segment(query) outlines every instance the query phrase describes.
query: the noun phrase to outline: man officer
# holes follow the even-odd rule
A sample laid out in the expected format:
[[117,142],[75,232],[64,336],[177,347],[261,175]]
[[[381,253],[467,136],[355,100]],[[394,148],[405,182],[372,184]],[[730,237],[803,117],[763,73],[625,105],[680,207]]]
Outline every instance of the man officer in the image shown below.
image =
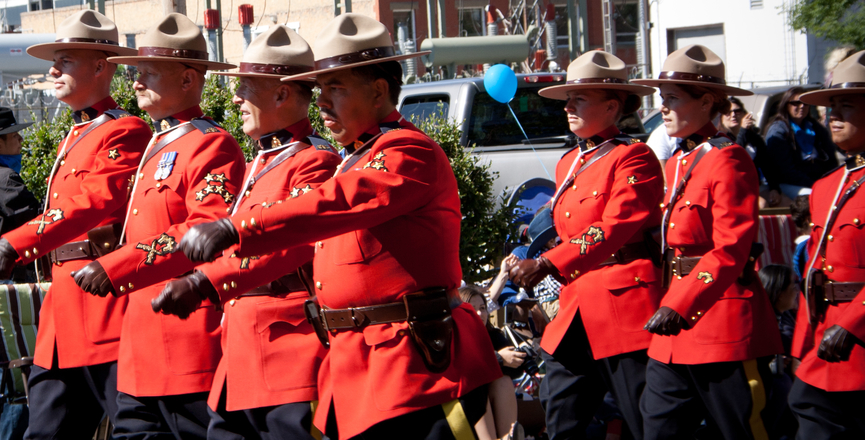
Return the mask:
[[74,274],[75,281],[86,291],[99,295],[129,296],[129,304],[122,324],[118,367],[118,412],[115,424],[115,436],[135,436],[142,433],[171,433],[179,439],[205,438],[209,418],[206,408],[206,399],[221,352],[219,344],[221,313],[211,305],[194,311],[187,319],[153,314],[149,301],[159,293],[170,278],[189,272],[195,265],[176,250],[177,240],[194,224],[224,217],[235,198],[245,163],[241,150],[233,138],[210,119],[204,117],[199,106],[207,69],[229,69],[234,65],[208,61],[205,41],[198,27],[184,15],[171,13],[144,34],[137,56],[111,57],[114,62],[138,66],[139,76],[134,84],[139,106],[153,118],[156,131],[139,165],[124,225],[126,244],[123,248],[86,266]]
[[126,305],[126,298],[99,299],[83,293],[68,275],[98,257],[114,250],[128,195],[128,184],[151,133],[145,122],[122,111],[109,95],[110,84],[117,65],[106,60],[106,56],[131,53],[135,50],[118,46],[118,32],[114,22],[93,10],[81,10],[58,25],[56,42],[31,46],[27,50],[29,55],[54,62],[48,73],[53,77],[56,96],[72,108],[74,124],[60,145],[49,179],[44,209],[42,214],[0,238],[0,278],[6,278],[14,263],[25,264],[47,255],[52,262],[39,268],[55,280],[42,305],[33,368],[29,378],[30,406],[30,424],[26,438],[84,438],[92,435],[105,413],[113,419],[116,408],[116,365],[122,316]]
[[[154,310],[185,316],[194,311],[205,298],[218,296],[225,306],[222,327],[222,355],[209,397],[210,417],[208,439],[238,438],[255,439],[313,439],[313,406],[318,399],[316,383],[319,367],[326,353],[304,315],[303,304],[309,296],[296,270],[314,257],[312,243],[268,254],[247,258],[232,257],[232,250],[212,263],[200,266],[194,274],[170,282],[153,304]],[[219,74],[240,78],[233,101],[240,106],[244,132],[259,143],[260,151],[248,168],[242,191],[233,207],[234,212],[248,212],[259,206],[270,206],[304,195],[331,177],[341,159],[325,140],[315,135],[307,115],[312,95],[311,83],[298,81],[280,82],[280,77],[314,70],[314,58],[311,48],[298,34],[284,26],[273,26],[249,44],[237,73]]]
[[299,79],[315,78],[321,93],[317,101],[327,127],[349,154],[334,177],[306,195],[267,208],[261,206],[228,219],[195,227],[184,237],[181,248],[194,261],[210,261],[217,252],[239,242],[235,252],[240,259],[315,241],[314,288],[322,307],[321,314],[309,312],[312,319],[323,319],[331,347],[319,373],[319,405],[314,423],[331,438],[427,438],[432,439],[473,438],[473,431],[484,438],[495,436],[491,415],[484,418],[488,405],[486,385],[502,375],[483,327],[470,306],[455,299],[461,277],[458,255],[460,215],[456,181],[443,149],[394,110],[400,89],[402,72],[398,61],[418,54],[396,56],[386,27],[372,18],[350,13],[338,16],[316,37],[316,71],[288,78]]
[[813,224],[810,243],[806,295],[800,303],[793,343],[793,355],[802,359],[788,398],[791,407],[799,422],[798,439],[827,438],[865,438],[865,421],[862,416],[865,405],[865,294],[865,236],[861,230],[865,215],[865,196],[859,187],[865,182],[865,51],[859,51],[836,66],[830,88],[803,94],[799,99],[806,103],[831,107],[829,123],[833,142],[848,155],[845,164],[814,183],[810,201]]

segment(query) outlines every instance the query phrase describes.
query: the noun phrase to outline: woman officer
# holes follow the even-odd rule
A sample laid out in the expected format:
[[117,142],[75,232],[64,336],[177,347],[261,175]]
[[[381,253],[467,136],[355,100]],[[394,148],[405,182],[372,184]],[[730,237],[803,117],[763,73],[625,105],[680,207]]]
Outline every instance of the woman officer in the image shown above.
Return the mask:
[[711,121],[720,113],[726,113],[730,106],[727,95],[750,95],[748,91],[726,86],[724,64],[718,56],[703,46],[691,45],[671,53],[665,62],[659,79],[633,82],[659,87],[663,101],[661,110],[668,135],[680,139],[678,149],[666,166],[666,175],[671,178],[663,209],[662,246],[667,252],[666,277],[672,281],[659,309],[646,324],[646,330],[655,334],[650,345],[645,389],[641,402],[646,439],[691,438],[704,418],[727,439],[766,438],[760,415],[766,396],[755,359],[783,352],[772,306],[755,275],[753,264],[757,256],[752,250],[757,233],[758,179],[755,167],[747,152],[717,130]]
[[529,288],[550,273],[567,283],[560,294],[560,312],[546,328],[541,345],[541,355],[546,363],[546,375],[540,390],[550,439],[584,438],[585,430],[608,388],[614,395],[629,428],[635,438],[642,438],[642,424],[638,403],[645,382],[646,350],[652,336],[643,330],[644,323],[658,307],[662,293],[660,270],[652,262],[649,248],[644,241],[645,232],[660,225],[664,181],[660,163],[646,144],[621,133],[615,125],[622,114],[636,111],[640,105],[640,96],[652,93],[653,89],[628,83],[626,65],[612,54],[591,50],[569,65],[566,84],[539,90],[540,96],[567,101],[566,108],[570,130],[580,138],[578,146],[564,155],[557,165],[556,175],[558,190],[552,202],[555,225],[563,243],[534,259],[524,260],[511,270],[510,276],[518,284]]

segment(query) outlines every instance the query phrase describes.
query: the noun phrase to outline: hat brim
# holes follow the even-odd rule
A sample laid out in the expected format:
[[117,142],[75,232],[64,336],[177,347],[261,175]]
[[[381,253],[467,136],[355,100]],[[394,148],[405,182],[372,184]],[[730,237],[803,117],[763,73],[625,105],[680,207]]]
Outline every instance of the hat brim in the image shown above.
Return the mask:
[[315,80],[316,76],[321,74],[358,67],[392,61],[401,61],[406,59],[415,58],[430,54],[432,51],[424,51],[413,53],[381,58],[355,63],[337,66],[313,71],[301,74],[282,77],[281,81]]
[[6,128],[1,130],[0,131],[0,135],[3,135],[23,130],[29,127],[34,124],[33,122],[29,122],[27,123],[17,124]]
[[165,57],[155,56],[118,56],[116,57],[109,57],[108,61],[113,63],[133,66],[137,66],[139,62],[143,61],[162,62],[173,62],[177,63],[199,65],[204,66],[206,70],[228,70],[237,68],[235,64],[208,61],[191,58]]
[[630,82],[637,84],[653,87],[659,87],[664,84],[683,85],[689,85],[708,88],[722,89],[728,96],[749,96],[754,94],[752,91],[720,84],[698,81],[679,80],[645,79],[635,79]]
[[841,95],[860,95],[865,94],[865,87],[851,87],[847,88],[823,89],[800,94],[799,100],[810,105],[815,105],[828,107],[831,106],[831,98]]
[[[236,77],[240,78],[244,77],[251,78],[263,78],[280,79],[285,78],[285,75],[277,74],[268,74],[258,73],[244,72],[245,73],[238,72],[215,72],[212,74],[216,75],[230,77]],[[311,83],[310,80],[295,79],[290,81],[305,82]]]
[[26,49],[28,55],[47,61],[53,61],[55,52],[59,50],[89,50],[102,51],[116,54],[118,56],[128,56],[138,54],[137,49],[107,44],[97,43],[86,43],[82,42],[70,43],[44,43],[31,46]]
[[634,94],[640,96],[652,95],[655,91],[653,88],[641,85],[627,84],[603,83],[585,83],[583,84],[566,84],[547,87],[538,91],[539,95],[546,98],[561,100],[568,100],[567,93],[574,90],[589,89],[595,89],[618,90],[624,91],[630,94]]
[[551,227],[539,234],[532,242],[529,246],[527,253],[528,258],[534,258],[534,255],[539,251],[545,246],[547,242],[554,238],[558,235],[555,227]]

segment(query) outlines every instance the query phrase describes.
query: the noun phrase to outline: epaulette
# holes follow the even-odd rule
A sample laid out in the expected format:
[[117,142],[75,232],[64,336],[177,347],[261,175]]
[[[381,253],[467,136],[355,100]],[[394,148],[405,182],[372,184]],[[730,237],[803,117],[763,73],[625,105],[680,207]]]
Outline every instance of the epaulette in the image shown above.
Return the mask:
[[125,110],[121,109],[111,109],[105,111],[104,114],[106,114],[113,119],[118,119],[130,116],[132,115]]
[[196,118],[189,121],[192,125],[204,134],[213,133],[218,133],[220,126],[216,122],[211,119],[207,118]]
[[329,151],[335,153],[336,152],[329,143],[328,141],[318,136],[313,134],[304,139],[304,143],[305,142],[313,146],[317,150]]
[[618,135],[614,136],[612,141],[617,143],[617,145],[629,145],[641,142],[640,140],[627,134],[623,133]]
[[705,141],[715,148],[721,149],[735,144],[735,142],[724,136],[720,136],[712,138]]
[[398,119],[397,121],[387,122],[383,122],[379,124],[381,132],[383,133],[387,133],[387,132],[401,129],[402,127],[399,122],[400,122]]

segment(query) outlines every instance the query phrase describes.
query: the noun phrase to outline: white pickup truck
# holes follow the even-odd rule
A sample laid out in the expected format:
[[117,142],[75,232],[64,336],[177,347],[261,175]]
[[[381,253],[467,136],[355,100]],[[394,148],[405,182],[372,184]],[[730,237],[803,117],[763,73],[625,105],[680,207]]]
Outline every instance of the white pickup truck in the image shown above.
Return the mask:
[[[495,101],[485,90],[482,78],[468,78],[437,81],[403,86],[398,105],[399,110],[407,119],[422,117],[439,112],[439,107],[447,117],[461,124],[462,134],[461,145],[468,147],[475,146],[474,152],[491,162],[491,170],[500,173],[494,187],[494,194],[500,194],[504,190],[512,191],[523,182],[533,178],[544,178],[554,181],[555,166],[561,156],[573,146],[573,134],[569,131],[564,106],[566,102],[542,97],[536,93],[541,88],[565,83],[565,73],[517,74],[518,87],[515,96],[509,104],[529,139],[528,141],[506,105]],[[640,119],[635,114],[624,116],[618,125],[624,132],[643,139],[647,137]]]

